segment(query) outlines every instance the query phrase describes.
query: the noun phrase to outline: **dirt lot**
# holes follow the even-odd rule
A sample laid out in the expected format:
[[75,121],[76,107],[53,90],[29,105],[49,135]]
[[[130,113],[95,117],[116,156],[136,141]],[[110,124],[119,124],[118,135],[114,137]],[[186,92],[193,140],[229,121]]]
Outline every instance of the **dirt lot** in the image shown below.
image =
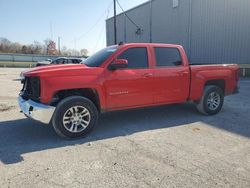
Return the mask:
[[0,187],[133,187],[250,187],[250,80],[245,79],[240,82],[240,94],[227,97],[222,112],[215,116],[209,117],[200,115],[191,104],[175,105],[103,114],[101,117],[99,125],[89,137],[83,139],[71,141],[62,140],[55,134],[52,128],[25,118],[19,111],[16,99],[21,86],[20,82],[12,81],[24,69],[0,68],[0,151]]

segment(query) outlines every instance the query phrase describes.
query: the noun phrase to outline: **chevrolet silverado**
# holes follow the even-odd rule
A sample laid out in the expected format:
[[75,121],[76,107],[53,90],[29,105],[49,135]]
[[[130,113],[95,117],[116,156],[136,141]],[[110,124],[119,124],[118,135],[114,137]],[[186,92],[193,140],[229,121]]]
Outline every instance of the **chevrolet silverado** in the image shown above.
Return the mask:
[[217,113],[221,110],[225,96],[234,93],[238,91],[239,67],[234,64],[189,65],[188,59],[182,46],[171,44],[139,43],[126,44],[116,45],[105,48],[88,58],[81,64],[69,64],[53,66],[38,67],[25,71],[21,73],[21,80],[23,87],[18,98],[20,107],[23,113],[28,117],[47,124],[51,124],[58,135],[67,138],[74,138],[83,136],[90,132],[97,123],[99,114],[103,112],[177,103],[183,103],[190,100],[202,114],[213,115]]

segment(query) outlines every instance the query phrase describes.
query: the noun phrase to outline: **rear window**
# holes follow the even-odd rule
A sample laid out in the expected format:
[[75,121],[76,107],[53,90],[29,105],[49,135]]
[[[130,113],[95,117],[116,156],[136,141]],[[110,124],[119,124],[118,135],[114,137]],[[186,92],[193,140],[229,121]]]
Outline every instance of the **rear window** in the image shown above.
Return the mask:
[[169,66],[178,66],[182,65],[182,61],[180,53],[178,49],[176,48],[158,47],[154,47],[156,59],[156,64],[158,67]]

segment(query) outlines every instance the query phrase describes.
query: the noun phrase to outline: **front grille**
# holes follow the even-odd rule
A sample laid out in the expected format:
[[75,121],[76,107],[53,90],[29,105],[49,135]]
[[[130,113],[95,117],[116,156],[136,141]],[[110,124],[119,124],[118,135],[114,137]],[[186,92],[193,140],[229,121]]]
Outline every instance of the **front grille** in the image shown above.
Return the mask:
[[39,101],[40,97],[40,81],[39,77],[25,77],[25,80],[23,82],[23,87],[21,91],[21,95],[23,98],[27,100],[30,99],[35,101]]

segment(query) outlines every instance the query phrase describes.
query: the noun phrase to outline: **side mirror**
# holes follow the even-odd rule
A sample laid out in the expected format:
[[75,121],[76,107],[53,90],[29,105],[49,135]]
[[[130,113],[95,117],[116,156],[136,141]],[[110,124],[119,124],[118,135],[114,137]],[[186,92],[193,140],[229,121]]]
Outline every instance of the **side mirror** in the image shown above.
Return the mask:
[[125,59],[116,59],[114,62],[109,65],[108,69],[111,70],[123,69],[128,67],[128,61]]

